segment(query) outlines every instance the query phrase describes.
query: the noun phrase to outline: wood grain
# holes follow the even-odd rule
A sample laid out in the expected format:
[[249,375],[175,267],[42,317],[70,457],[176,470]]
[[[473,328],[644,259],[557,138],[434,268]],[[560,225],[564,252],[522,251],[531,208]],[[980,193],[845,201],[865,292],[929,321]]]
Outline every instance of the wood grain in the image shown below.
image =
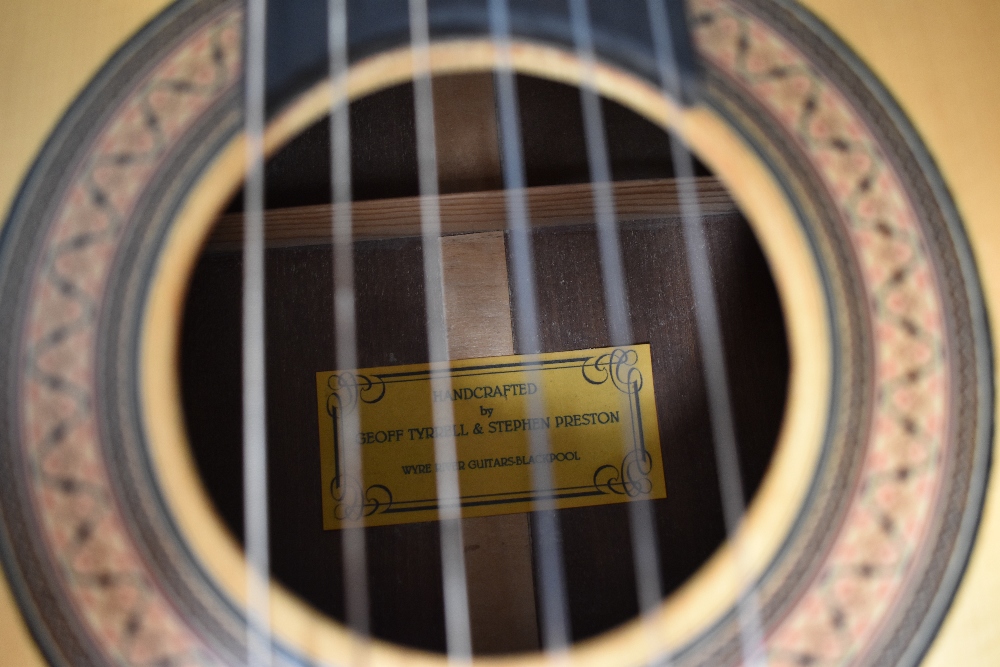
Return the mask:
[[[352,214],[356,240],[420,236],[420,197],[406,197],[355,202]],[[445,194],[440,197],[442,233],[449,234],[503,230],[506,226],[505,193],[501,190]],[[527,188],[525,192],[532,224],[539,227],[572,225],[592,221],[595,215],[591,185],[585,183]],[[333,214],[331,205],[323,204],[265,211],[265,235],[270,247],[329,244]],[[643,179],[615,183],[613,187],[617,218],[623,222],[680,214],[680,203],[677,180],[673,179]],[[705,215],[732,212],[736,207],[723,185],[712,176],[695,178],[700,204]],[[243,223],[242,213],[221,216],[208,242],[208,250],[232,250],[240,247]]]
[[452,359],[510,355],[514,352],[504,234],[500,232],[487,232],[442,238],[442,260],[444,273],[449,353]]
[[[532,651],[539,649],[539,641],[531,544],[531,526],[526,513],[485,517],[475,517],[462,520],[473,649],[479,655]],[[447,237],[441,241],[450,357],[456,359],[513,354],[513,339],[504,235],[499,231]]]
[[[994,184],[1000,147],[1000,126],[993,121],[1000,93],[1000,69],[981,66],[996,61],[998,47],[995,36],[1000,24],[997,6],[984,1],[958,5],[921,0],[872,4],[858,0],[804,0],[876,70],[916,123],[943,171],[964,215],[978,253],[992,312],[1000,312],[1000,263],[992,261],[1000,250],[1000,228],[995,223],[1000,194]],[[4,126],[0,131],[5,147],[0,173],[0,207],[7,208],[13,191],[54,122],[90,76],[97,64],[164,2],[112,2],[79,4],[60,0],[22,0],[9,4],[2,26],[0,79],[4,80]],[[1000,548],[1000,494],[993,493],[967,580],[928,660],[929,664],[992,664],[1000,638],[995,629],[995,604],[1000,588],[1000,575],[995,565]],[[31,663],[43,663],[26,631],[7,623],[7,617],[0,618],[0,643],[10,664],[30,664],[26,654],[18,653],[19,644],[30,645]],[[17,615],[16,607],[5,609]]]
[[[332,313],[332,254],[328,246],[270,249],[266,258],[269,494],[273,576],[322,612],[343,620],[343,587],[339,531],[324,531],[321,522],[321,484],[315,404],[315,372],[335,368],[335,341]],[[242,264],[239,252],[204,255],[194,275],[185,313],[180,372],[187,427],[200,473],[216,507],[231,530],[239,537],[243,524],[242,449],[240,381],[240,291]],[[372,633],[379,638],[428,650],[444,650],[443,600],[438,525],[429,522],[366,529]],[[355,250],[359,365],[372,366],[427,362],[421,243],[418,238],[359,243]]]
[[[994,65],[1000,58],[1000,4],[984,0],[952,4],[923,0],[872,3],[862,0],[802,0],[813,12],[851,46],[888,88],[913,123],[942,172],[959,209],[977,261],[989,311],[996,317],[1000,310],[1000,228],[996,219],[1000,204],[1000,191],[995,184],[1000,167],[1000,125],[996,121],[996,111],[1000,106],[1000,69]],[[1000,593],[1000,500],[994,471],[974,552],[955,600],[924,662],[931,667],[994,665],[1000,652],[1000,634],[997,630],[997,603]],[[994,435],[994,462],[1000,454],[1000,440]],[[995,383],[1000,383],[1000,370],[995,363]],[[996,350],[997,335],[994,327],[993,345]],[[1000,405],[993,412],[1000,420]]]
[[[481,655],[531,651],[539,648],[530,527],[526,514],[463,519],[463,537],[473,653]],[[503,234],[497,231],[442,238],[442,263],[450,357],[454,359],[513,354],[513,342]],[[435,132],[439,190],[452,200],[462,193],[478,194],[484,191],[495,191],[503,187],[493,77],[487,73],[439,77],[433,83]],[[461,226],[461,217],[453,220]]]
[[[170,0],[110,0],[96,4],[82,4],[64,0],[31,0],[4,3],[0,32],[0,83],[4,92],[0,97],[0,143],[3,147],[0,164],[0,228],[24,178],[48,136],[73,100],[118,48],[138,29],[170,4]],[[48,665],[22,617],[4,573],[0,570],[0,647],[4,647],[0,664],[33,667]]]
[[438,167],[439,190],[442,194],[503,189],[502,184],[493,81],[491,74],[467,74],[434,78],[433,82],[435,137]]
[[[725,535],[688,270],[680,221],[676,218],[623,224],[620,232],[633,343],[650,343],[667,498],[653,502],[661,559],[661,577],[667,594],[682,585],[723,541]],[[788,372],[788,354],[779,304],[765,261],[748,226],[737,212],[706,220],[707,239],[716,286],[744,487],[749,498],[760,484],[774,448],[782,416]],[[620,504],[560,510],[559,515],[573,640],[594,637],[638,615],[628,509]],[[539,229],[533,235],[540,329],[543,351],[585,349],[610,345],[595,225]]]

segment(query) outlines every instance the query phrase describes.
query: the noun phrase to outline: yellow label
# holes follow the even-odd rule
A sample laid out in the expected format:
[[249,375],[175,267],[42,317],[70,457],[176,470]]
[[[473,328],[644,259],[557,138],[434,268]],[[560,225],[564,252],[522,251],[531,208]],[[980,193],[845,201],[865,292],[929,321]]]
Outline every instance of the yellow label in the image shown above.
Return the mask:
[[[463,516],[483,516],[531,511],[543,507],[567,508],[666,497],[648,344],[635,346],[454,361],[444,364],[427,364],[317,373],[324,529],[337,529],[346,524],[371,526],[437,520],[439,507],[460,507]],[[459,493],[438,499],[438,477],[457,475]],[[442,461],[434,459],[436,450],[455,452]]]

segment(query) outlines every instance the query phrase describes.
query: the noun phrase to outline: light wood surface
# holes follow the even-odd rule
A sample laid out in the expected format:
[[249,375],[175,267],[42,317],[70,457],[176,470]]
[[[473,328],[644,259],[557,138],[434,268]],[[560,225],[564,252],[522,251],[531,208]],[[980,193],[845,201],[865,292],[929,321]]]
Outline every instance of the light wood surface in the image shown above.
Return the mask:
[[71,0],[15,0],[3,3],[0,25],[0,143],[3,151],[0,161],[0,211],[6,213],[20,183],[47,137],[74,99],[101,67],[128,38],[170,4],[170,0],[103,0],[82,3]]
[[[1000,31],[1000,4],[989,0],[943,3],[931,0],[868,2],[861,0],[804,0],[804,4],[814,11],[859,54],[899,102],[936,160],[962,215],[976,257],[993,326],[994,350],[997,344],[996,317],[1000,310],[1000,189],[996,186],[1000,167],[1000,124],[996,120],[1000,102],[1000,45],[995,37]],[[996,481],[996,462],[1000,450],[994,434],[994,469],[979,533],[966,575],[934,644],[925,659],[926,666],[994,665],[1000,655],[1000,624],[997,619],[1000,584],[1000,502]],[[1000,387],[1000,375],[993,382]]]
[[[46,139],[74,99],[111,55],[133,34],[168,5],[171,0],[104,0],[82,3],[71,0],[16,0],[3,4],[0,26],[0,189],[0,210],[5,220],[18,188]],[[23,622],[12,597],[7,582],[0,578],[0,665],[31,667],[47,664]]]
[[[901,103],[937,160],[962,213],[973,242],[991,311],[1000,312],[1000,226],[994,221],[1000,205],[996,176],[1000,171],[1000,126],[994,119],[1000,104],[1000,71],[995,67],[1000,51],[995,36],[1000,30],[1000,6],[990,2],[941,3],[934,0],[890,0],[876,4],[862,0],[804,0],[830,27],[855,48]],[[0,111],[3,154],[0,158],[0,206],[5,211],[39,148],[69,103],[109,54],[147,19],[168,3],[161,0],[102,0],[88,4],[63,0],[17,0],[5,4],[0,30]],[[931,665],[990,665],[1000,651],[995,608],[1000,595],[1000,496],[994,490],[989,495],[980,535],[970,566],[952,610],[926,660]],[[0,646],[4,646],[2,665],[44,664],[7,598],[5,585],[0,588]]]

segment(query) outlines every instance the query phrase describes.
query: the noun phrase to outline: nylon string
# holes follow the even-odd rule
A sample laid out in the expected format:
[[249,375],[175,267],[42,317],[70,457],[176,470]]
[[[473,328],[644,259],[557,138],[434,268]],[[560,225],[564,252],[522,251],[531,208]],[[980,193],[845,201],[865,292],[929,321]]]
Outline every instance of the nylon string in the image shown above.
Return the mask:
[[[265,1],[249,0],[247,11],[245,116],[247,143],[247,175],[244,193],[243,377],[244,481],[245,536],[248,566],[248,666],[271,665],[266,439],[263,171]],[[691,153],[673,134],[671,146],[680,199],[686,254],[690,271],[727,535],[732,539],[745,509],[720,326]],[[500,56],[496,79],[515,311],[522,353],[540,353],[539,323],[515,81],[510,56],[509,12],[505,0],[489,0],[491,28]],[[429,358],[432,364],[449,362],[444,292],[433,102],[429,58],[429,31],[426,0],[410,0],[411,47],[414,60],[414,87]],[[346,0],[330,0],[330,61],[335,105],[331,113],[331,157],[333,198],[334,306],[338,369],[357,368],[352,236],[349,116],[344,83],[347,66]],[[630,344],[632,336],[602,114],[594,82],[595,57],[586,0],[571,0],[571,15],[578,56],[585,67],[581,96],[611,344]],[[457,470],[437,471],[448,659],[462,663],[472,658]],[[552,500],[535,500],[533,525],[541,596],[543,648],[550,653],[567,648],[570,636],[558,517]],[[660,601],[659,556],[651,508],[648,502],[629,502],[630,518],[640,610],[649,611]],[[364,533],[360,527],[346,527],[342,536],[348,626],[367,635],[369,619]],[[765,664],[758,599],[751,588],[737,603],[744,664]],[[661,83],[665,90],[673,90],[680,77],[671,54],[668,18],[660,0],[647,0]],[[356,412],[344,416],[344,474],[361,479],[360,454],[351,437],[359,429]],[[454,421],[451,402],[433,402],[434,427],[445,432]],[[456,460],[454,437],[435,438],[435,456],[438,461]],[[532,483],[537,490],[553,488],[550,467],[533,465]],[[551,446],[544,432],[531,431],[530,446],[534,455],[547,454]],[[529,417],[544,415],[544,395],[530,396]],[[450,391],[448,375],[432,373],[432,391]]]
[[[331,92],[330,134],[331,138],[331,188],[333,200],[331,227],[333,255],[333,302],[336,364],[345,382],[355,381],[352,373],[358,368],[354,266],[350,122],[347,84],[348,61],[347,0],[328,0],[328,39]],[[361,457],[359,412],[356,408],[344,410],[341,419],[342,478],[339,482],[342,494],[358,494],[351,499],[358,510],[357,516],[346,516],[340,532],[343,569],[343,583],[346,624],[362,639],[370,634],[370,618],[366,546],[363,518],[365,503]],[[353,657],[352,664],[365,664],[367,660],[366,644],[363,639],[356,644],[360,652]],[[351,376],[342,375],[346,370]]]
[[265,115],[265,80],[264,63],[266,32],[266,0],[248,0],[246,13],[245,74],[245,97],[244,101],[247,173],[244,191],[242,347],[244,530],[247,565],[247,664],[251,667],[269,667],[271,663],[271,642],[269,576],[270,571],[266,431],[264,248],[263,207],[264,203],[263,138]]
[[[526,184],[516,86],[510,51],[510,16],[506,0],[489,0],[491,34],[499,56],[495,76],[508,235],[511,260],[510,271],[519,346],[521,354],[537,354],[542,351],[533,264],[533,253],[530,224],[525,191]],[[540,591],[539,597],[542,647],[551,660],[563,660],[571,638],[563,560],[560,524],[553,499],[543,496],[534,500],[532,525],[537,574],[536,586]],[[546,430],[530,430],[529,444],[532,456],[546,457],[551,448]],[[532,484],[534,490],[553,489],[553,479],[550,465],[533,465]],[[545,401],[542,381],[536,381],[540,391],[528,397],[528,418],[545,416]]]
[[[426,0],[409,0],[409,13],[414,72],[414,97],[420,201],[421,230],[429,360],[432,365],[431,392],[451,393],[450,376],[445,372],[434,372],[434,366],[444,371],[450,362],[445,307],[437,160],[432,87],[430,75],[428,10]],[[460,663],[471,661],[472,650],[458,472],[455,466],[441,465],[436,472],[443,580],[446,642],[449,662]],[[452,401],[431,401],[435,433],[444,435],[434,438],[435,460],[441,462],[456,461],[455,435],[449,430],[454,421]]]
[[[619,233],[612,184],[612,178],[600,98],[596,88],[596,65],[591,25],[587,0],[571,0],[570,9],[576,51],[584,70],[580,90],[582,111],[601,263],[605,305],[611,345],[618,346],[633,344],[633,339]],[[658,606],[662,598],[662,589],[659,547],[652,505],[648,499],[633,499],[628,505],[631,542],[638,604],[641,613],[646,614]]]
[[[691,280],[699,345],[702,355],[703,374],[707,392],[711,427],[723,513],[727,537],[734,546],[740,586],[743,590],[737,603],[741,650],[744,665],[758,666],[767,664],[765,653],[759,601],[756,591],[748,585],[745,564],[746,558],[738,542],[733,541],[745,510],[744,492],[739,466],[737,445],[724,354],[723,339],[711,273],[707,244],[696,183],[693,157],[680,138],[670,132],[671,151],[678,187],[686,255]],[[681,80],[679,69],[672,55],[672,43],[667,13],[662,0],[646,0],[661,84],[665,91],[676,90]],[[683,132],[684,116],[680,117],[677,129]]]

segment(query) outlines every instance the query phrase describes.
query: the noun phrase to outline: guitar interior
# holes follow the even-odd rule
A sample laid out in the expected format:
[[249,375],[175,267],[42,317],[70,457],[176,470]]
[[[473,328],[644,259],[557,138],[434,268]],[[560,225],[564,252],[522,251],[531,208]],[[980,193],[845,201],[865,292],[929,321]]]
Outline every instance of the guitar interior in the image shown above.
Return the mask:
[[[269,493],[272,568],[275,579],[326,615],[345,618],[340,530],[322,530],[315,372],[336,369],[331,241],[295,217],[331,203],[329,122],[326,118],[307,129],[267,162],[265,203],[269,213],[266,272]],[[645,208],[643,199],[674,186],[669,139],[662,129],[614,102],[602,100],[611,171],[620,197],[619,233],[633,343],[650,343],[667,497],[653,503],[665,595],[681,586],[725,540],[725,528],[680,213],[668,203]],[[360,221],[354,254],[359,367],[422,363],[428,360],[421,238],[412,225],[379,226],[384,206],[413,206],[419,190],[412,85],[400,85],[355,101],[350,108],[352,181]],[[551,196],[570,212],[534,226],[532,260],[544,352],[610,346],[596,227],[587,216],[590,179],[578,89],[521,75],[518,86],[527,185],[542,201]],[[781,310],[768,266],[748,223],[707,168],[697,165],[704,220],[721,323],[745,499],[749,503],[767,469],[783,418],[790,359]],[[481,212],[497,205],[502,176],[492,78],[486,74],[435,78],[435,119],[446,248],[453,248],[454,265],[445,278],[467,287],[448,303],[449,315],[506,335],[515,354],[522,351],[524,336],[510,312],[518,304],[509,283],[511,252],[502,219],[483,223]],[[238,228],[242,198],[236,195],[209,242],[194,272],[184,316],[180,370],[187,430],[204,485],[227,526],[241,540],[243,525],[241,402],[241,262]],[[466,548],[475,653],[492,654],[538,649],[537,588],[530,541],[531,514],[469,519]],[[372,636],[432,652],[446,649],[438,522],[365,528]],[[619,504],[558,510],[572,639],[582,640],[619,625],[639,613],[627,505]],[[472,357],[498,353],[487,334],[455,343],[453,357]]]

